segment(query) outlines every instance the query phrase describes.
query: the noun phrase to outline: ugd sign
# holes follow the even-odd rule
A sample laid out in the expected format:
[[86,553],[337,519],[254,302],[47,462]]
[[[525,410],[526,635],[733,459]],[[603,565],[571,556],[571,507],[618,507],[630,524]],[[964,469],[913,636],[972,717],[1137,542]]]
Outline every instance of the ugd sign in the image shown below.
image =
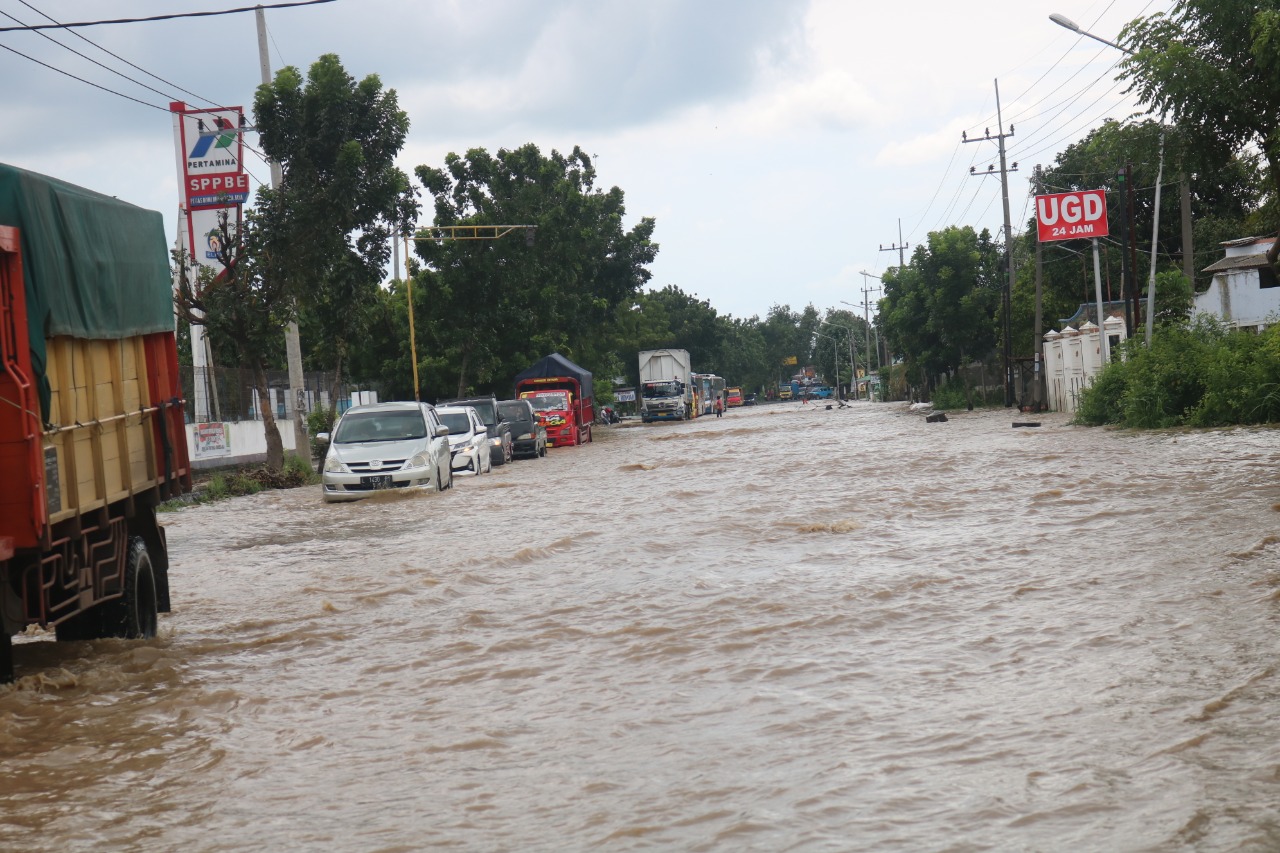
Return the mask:
[[1109,235],[1105,190],[1089,190],[1036,196],[1036,213],[1039,241],[1044,242],[1073,239],[1102,237]]

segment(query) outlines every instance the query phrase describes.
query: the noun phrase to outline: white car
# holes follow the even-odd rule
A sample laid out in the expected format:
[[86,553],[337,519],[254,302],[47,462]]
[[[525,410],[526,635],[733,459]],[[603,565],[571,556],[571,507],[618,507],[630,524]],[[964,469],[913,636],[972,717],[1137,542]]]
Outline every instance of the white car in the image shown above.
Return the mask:
[[452,470],[469,470],[478,475],[492,471],[492,455],[490,451],[487,428],[476,409],[470,406],[446,406],[437,407],[436,411],[441,421],[449,430],[448,439],[452,456]]
[[453,486],[447,428],[440,421],[432,405],[414,402],[391,402],[351,407],[341,416],[332,434],[318,433],[317,442],[329,443],[322,471],[322,491],[325,502],[358,500],[380,489],[434,489],[440,491]]

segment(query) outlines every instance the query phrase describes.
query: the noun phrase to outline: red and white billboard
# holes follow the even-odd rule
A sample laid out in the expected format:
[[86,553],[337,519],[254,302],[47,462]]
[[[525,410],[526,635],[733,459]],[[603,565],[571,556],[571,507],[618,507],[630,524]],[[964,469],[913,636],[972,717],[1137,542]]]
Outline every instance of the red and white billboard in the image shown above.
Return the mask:
[[186,208],[190,211],[202,208],[223,208],[247,203],[249,193],[248,177],[243,166],[244,148],[240,129],[243,119],[242,107],[222,107],[206,109],[191,109],[181,102],[172,102],[169,107],[175,118],[175,140]]
[[1105,190],[1080,191],[1036,196],[1036,215],[1039,241],[1043,242],[1108,236],[1108,225]]

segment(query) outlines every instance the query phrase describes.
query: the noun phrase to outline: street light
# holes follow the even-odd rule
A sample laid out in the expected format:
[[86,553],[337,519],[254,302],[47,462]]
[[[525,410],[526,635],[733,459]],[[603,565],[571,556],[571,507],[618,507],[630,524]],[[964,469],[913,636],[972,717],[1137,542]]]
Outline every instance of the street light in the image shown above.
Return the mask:
[[1052,13],[1049,17],[1051,21],[1079,35],[1088,37],[1122,51],[1133,56],[1135,52],[1118,44],[1083,30],[1080,26],[1070,19],[1058,13]]
[[[1165,137],[1164,126],[1164,116],[1162,112],[1161,119],[1161,132],[1159,144],[1159,164],[1155,190],[1153,228],[1150,271],[1148,286],[1145,344],[1149,347],[1153,335],[1158,232],[1163,174]],[[1049,17],[1051,21],[1079,35],[1090,38],[1119,50],[1130,56],[1136,55],[1135,51],[1082,29],[1072,20],[1059,13],[1052,13]],[[1100,325],[1104,319],[1099,317]]]

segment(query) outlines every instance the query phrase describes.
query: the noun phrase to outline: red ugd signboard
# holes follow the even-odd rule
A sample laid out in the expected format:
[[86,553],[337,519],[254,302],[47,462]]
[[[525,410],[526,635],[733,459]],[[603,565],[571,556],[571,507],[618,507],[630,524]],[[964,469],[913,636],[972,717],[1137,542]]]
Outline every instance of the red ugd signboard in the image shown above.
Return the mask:
[[1043,242],[1084,238],[1095,238],[1109,235],[1105,190],[1080,191],[1036,196],[1036,214],[1039,240]]

